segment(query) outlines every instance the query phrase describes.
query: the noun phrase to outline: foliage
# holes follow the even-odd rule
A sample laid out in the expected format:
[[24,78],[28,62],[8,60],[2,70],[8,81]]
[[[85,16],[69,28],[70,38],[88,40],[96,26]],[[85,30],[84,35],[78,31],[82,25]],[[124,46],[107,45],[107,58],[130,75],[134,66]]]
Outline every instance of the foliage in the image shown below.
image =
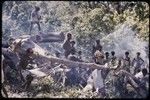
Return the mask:
[[[92,37],[93,38],[97,38],[95,37],[101,38],[105,35],[109,34],[114,31],[115,26],[124,22],[127,21],[133,26],[133,29],[138,30],[137,33],[139,37],[145,39],[143,40],[148,40],[149,32],[149,7],[148,3],[144,2],[114,2],[92,1],[70,1],[66,2],[60,1],[38,1],[40,2],[32,1],[7,1],[3,3],[3,17],[6,16],[10,16],[11,20],[15,21],[18,28],[19,29],[26,33],[28,33],[29,26],[30,24],[29,20],[30,18],[30,14],[33,9],[34,6],[36,5],[41,7],[42,23],[45,27],[45,29],[43,26],[43,30],[48,30],[45,32],[52,31],[60,31],[68,32],[70,31],[74,33],[77,38],[80,42],[84,43],[83,37],[85,38],[84,39]],[[4,30],[6,29],[2,29],[5,34]]]

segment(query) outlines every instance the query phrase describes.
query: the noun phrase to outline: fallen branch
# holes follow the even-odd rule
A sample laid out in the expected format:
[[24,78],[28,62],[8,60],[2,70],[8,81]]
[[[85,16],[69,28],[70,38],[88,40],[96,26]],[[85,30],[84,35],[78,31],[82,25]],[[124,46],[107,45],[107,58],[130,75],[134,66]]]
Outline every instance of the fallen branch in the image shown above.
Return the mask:
[[38,57],[39,59],[43,59],[43,58],[48,60],[53,63],[57,62],[58,63],[66,65],[68,67],[76,67],[77,66],[85,68],[96,69],[100,69],[98,70],[105,69],[110,69],[103,66],[105,65],[100,65],[93,63],[77,62],[68,60],[69,59],[61,59],[56,57],[48,56],[44,56],[39,54]]

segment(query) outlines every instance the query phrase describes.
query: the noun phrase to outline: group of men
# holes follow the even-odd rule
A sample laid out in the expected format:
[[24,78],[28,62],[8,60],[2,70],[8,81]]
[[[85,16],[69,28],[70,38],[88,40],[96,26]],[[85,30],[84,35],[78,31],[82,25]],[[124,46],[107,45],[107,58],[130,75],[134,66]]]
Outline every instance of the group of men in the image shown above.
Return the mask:
[[[140,56],[140,52],[137,52],[137,56],[132,60],[131,59],[129,56],[129,52],[127,50],[125,53],[123,58],[119,57],[119,58],[116,56],[114,51],[111,52],[111,56],[108,51],[104,53],[103,50],[101,43],[100,45],[100,40],[96,40],[96,45],[93,45],[93,49],[92,51],[93,57],[93,61],[97,64],[103,65],[113,69],[112,71],[104,69],[102,70],[100,70],[100,74],[102,74],[99,76],[99,70],[94,70],[90,71],[89,77],[87,80],[89,80],[85,83],[88,84],[88,82],[90,79],[91,78],[95,81],[99,82],[99,83],[95,83],[93,82],[92,84],[101,84],[100,83],[101,82],[96,80],[100,79],[98,80],[103,80],[102,83],[103,84],[105,84],[105,80],[108,75],[109,72],[112,73],[110,77],[108,78],[112,78],[112,84],[114,85],[116,92],[119,91],[121,97],[126,97],[127,91],[127,84],[130,84],[136,91],[140,96],[144,97],[146,95],[147,97],[148,89],[149,87],[145,84],[149,84],[148,75],[148,71],[146,67],[143,68],[145,62],[144,61]],[[67,38],[63,45],[64,50],[65,50],[64,54],[67,59],[74,61],[83,62],[83,60],[81,56],[81,51],[78,52],[79,55],[77,57],[76,52],[76,50],[74,46],[75,42],[73,44],[71,40],[72,38],[72,36],[69,32],[67,35]],[[78,82],[74,80],[78,79],[79,81],[84,80],[78,77],[81,77],[81,73],[80,69],[81,71],[83,68],[81,69],[78,65],[76,69],[74,68],[72,68],[73,72],[72,70],[72,78],[69,74],[71,81]],[[99,86],[98,85],[94,87],[95,86],[93,85],[93,90],[95,87],[95,89],[98,93],[100,90],[104,97],[103,95],[107,93],[103,93],[102,92],[103,91],[105,92],[105,85]],[[132,73],[131,69],[134,69]],[[143,92],[139,92],[139,90],[141,91],[145,91]],[[94,79],[94,77],[96,77],[95,80]],[[78,72],[77,69],[78,67],[78,71],[79,70]],[[100,76],[102,77],[100,78],[99,78]],[[90,84],[92,83],[89,82],[89,83]],[[103,90],[101,90],[102,89],[103,87]],[[80,54],[80,58],[79,56]]]
[[[2,44],[2,60],[1,69],[3,77],[2,80],[3,87],[2,90],[6,97],[8,97],[8,95],[4,86],[5,86],[6,82],[8,84],[12,84],[12,83],[16,85],[19,85],[17,84],[22,83],[22,89],[23,87],[26,91],[28,89],[33,79],[33,76],[30,74],[25,74],[27,75],[23,76],[22,72],[27,69],[28,64],[31,62],[32,62],[33,52],[32,48],[28,48],[25,52],[20,51],[21,44],[21,40],[17,43],[16,44],[15,39],[11,38],[10,38],[8,42],[6,44]],[[15,76],[13,75],[14,73],[15,75]]]
[[[100,70],[91,70],[87,68],[82,68],[78,66],[73,66],[70,71],[69,70],[66,74],[67,80],[65,84],[72,85],[77,85],[81,84],[84,88],[88,84],[92,84],[88,81],[92,78],[93,84],[96,84],[94,88],[94,85],[93,88],[98,92],[102,92],[100,93],[104,96],[106,95],[105,90],[105,80],[108,75],[108,74],[112,72],[112,76],[109,78],[113,77],[112,83],[114,86],[116,91],[119,91],[121,96],[124,97],[124,92],[126,89],[127,84],[129,84],[142,96],[146,94],[148,90],[146,85],[149,81],[148,80],[148,72],[146,68],[142,68],[143,63],[144,65],[144,61],[140,56],[140,52],[137,52],[137,57],[135,57],[132,62],[129,56],[129,52],[125,52],[125,57],[123,58],[117,58],[114,51],[111,52],[111,57],[109,53],[110,52],[103,52],[103,49],[100,43],[100,40],[96,40],[96,45],[93,46],[92,55],[93,53],[93,61],[97,64],[112,68],[114,70],[109,70],[104,69]],[[23,84],[22,83],[22,87],[26,90],[28,89],[33,79],[33,77],[31,74],[27,74],[25,77],[22,75],[22,71],[27,69],[28,63],[32,63],[34,55],[33,57],[33,51],[30,47],[24,52],[19,51],[20,49],[21,41],[17,43],[16,43],[14,39],[10,39],[8,43],[4,45],[2,45],[2,65],[1,63],[3,70],[2,71],[4,78],[3,76],[2,87],[3,92],[7,97],[8,95],[4,84],[7,83],[7,80],[11,81],[11,72],[4,70],[12,69],[16,74]],[[65,58],[74,61],[80,62],[84,62],[83,58],[82,57],[82,51],[77,51],[75,47],[76,42],[72,40],[72,34],[68,33],[65,41],[63,44],[64,54]],[[133,68],[135,72],[131,73],[131,72],[131,68]],[[98,80],[99,78],[99,81],[95,82],[94,81]],[[59,54],[56,55],[59,57]],[[99,85],[102,84],[104,85]],[[141,91],[143,92],[138,92]]]

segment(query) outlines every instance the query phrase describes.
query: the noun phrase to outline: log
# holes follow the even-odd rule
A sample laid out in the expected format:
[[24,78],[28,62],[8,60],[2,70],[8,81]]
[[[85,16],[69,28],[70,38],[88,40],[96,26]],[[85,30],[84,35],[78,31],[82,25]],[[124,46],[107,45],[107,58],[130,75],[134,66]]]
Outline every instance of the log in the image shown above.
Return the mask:
[[93,63],[78,62],[67,60],[69,59],[61,59],[56,57],[50,56],[48,56],[38,55],[38,59],[46,59],[53,63],[57,62],[58,63],[66,65],[68,67],[72,67],[77,66],[85,68],[96,69],[100,69],[98,70],[105,69],[110,69],[106,67],[103,66],[105,65],[100,65]]
[[[32,38],[33,41],[34,39],[34,42],[39,41],[37,42],[42,43],[45,42],[43,43],[50,42],[63,42],[65,38],[64,34],[62,33],[57,34],[53,33],[49,34],[42,34],[30,37]],[[41,38],[37,40],[36,38],[38,37]]]
[[[27,39],[28,43],[28,45],[33,45],[33,51],[36,52],[35,59],[38,59],[36,60],[40,62],[41,65],[43,62],[45,63],[46,62],[56,63],[55,62],[66,65],[68,67],[79,66],[80,67],[94,69],[100,69],[98,70],[104,69],[108,69],[110,68],[106,68],[104,65],[100,65],[93,63],[78,62],[72,61],[69,60],[64,58],[65,59],[61,59],[56,57],[50,56],[46,56],[45,53],[46,51],[31,40],[32,41],[28,41]],[[25,50],[25,48],[28,49],[24,46],[22,46],[21,45],[20,50]],[[24,41],[21,42],[26,42],[26,40]],[[44,61],[42,61],[43,59]]]

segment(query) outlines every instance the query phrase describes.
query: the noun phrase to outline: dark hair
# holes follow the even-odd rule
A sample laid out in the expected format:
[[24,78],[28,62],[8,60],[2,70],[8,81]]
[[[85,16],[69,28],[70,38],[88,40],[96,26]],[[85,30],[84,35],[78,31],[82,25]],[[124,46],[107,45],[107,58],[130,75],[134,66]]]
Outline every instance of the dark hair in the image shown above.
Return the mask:
[[71,36],[71,33],[67,33],[67,37]]
[[114,50],[113,52],[112,50],[111,53],[114,57],[115,53]]
[[55,54],[57,57],[60,55],[60,52],[56,51]]
[[148,73],[146,68],[144,68],[143,67],[142,72],[144,76]]
[[125,55],[129,55],[129,52],[127,51],[126,50]]
[[140,52],[137,52],[137,55],[140,55]]
[[41,9],[39,7],[35,6],[36,11],[39,11]]
[[142,70],[138,69],[137,68],[137,72],[140,72]]
[[78,51],[78,54],[81,54],[82,52],[83,51]]
[[105,55],[109,55],[109,52],[105,52]]
[[100,40],[96,40],[96,43],[100,43]]
[[28,53],[33,53],[33,52],[32,48],[29,48],[25,51]]

